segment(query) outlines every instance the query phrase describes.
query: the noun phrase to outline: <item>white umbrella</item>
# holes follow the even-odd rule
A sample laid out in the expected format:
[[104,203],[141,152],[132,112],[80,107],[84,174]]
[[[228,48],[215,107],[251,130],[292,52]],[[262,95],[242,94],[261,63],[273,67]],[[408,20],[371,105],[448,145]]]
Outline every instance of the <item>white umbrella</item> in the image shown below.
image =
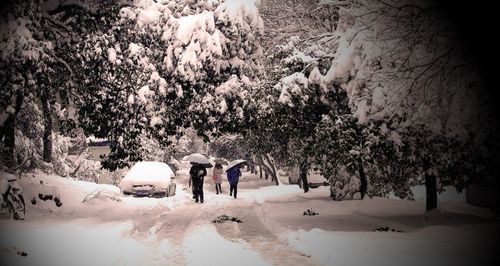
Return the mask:
[[236,166],[247,162],[246,160],[238,159],[239,160],[234,160],[229,163],[226,169],[226,171],[227,171],[232,168]]
[[192,162],[193,163],[197,163],[202,165],[206,167],[212,167],[212,165],[208,159],[203,155],[198,153],[194,153],[184,157],[183,160]]

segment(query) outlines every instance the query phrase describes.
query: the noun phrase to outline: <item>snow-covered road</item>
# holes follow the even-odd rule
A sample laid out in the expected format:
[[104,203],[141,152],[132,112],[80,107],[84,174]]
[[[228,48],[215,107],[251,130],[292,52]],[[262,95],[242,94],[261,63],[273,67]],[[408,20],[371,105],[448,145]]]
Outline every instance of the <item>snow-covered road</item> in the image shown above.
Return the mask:
[[[178,186],[176,197],[159,199],[123,197],[115,187],[38,174],[25,177],[22,181],[26,194],[32,193],[41,179],[46,184],[59,188],[64,205],[58,209],[52,202],[41,202],[36,205],[29,204],[26,221],[1,220],[0,243],[1,265],[363,265],[467,265],[485,262],[492,253],[496,224],[487,217],[491,214],[486,210],[469,206],[459,202],[441,202],[440,206],[445,212],[426,221],[423,202],[378,198],[355,201],[333,202],[326,187],[315,189],[304,195],[297,186],[283,184],[278,186],[245,172],[239,187],[238,199],[229,198],[227,183],[223,185],[224,194],[216,195],[210,182],[205,183],[205,204],[193,203],[184,171],[176,179]],[[106,191],[106,195],[116,197],[102,197],[82,203],[87,194],[97,190]],[[242,222],[212,223],[220,215],[238,217]],[[374,228],[389,227],[403,232],[374,232]],[[304,216],[302,212],[311,208],[320,214],[315,216]],[[17,251],[27,252],[27,256],[18,256]]]

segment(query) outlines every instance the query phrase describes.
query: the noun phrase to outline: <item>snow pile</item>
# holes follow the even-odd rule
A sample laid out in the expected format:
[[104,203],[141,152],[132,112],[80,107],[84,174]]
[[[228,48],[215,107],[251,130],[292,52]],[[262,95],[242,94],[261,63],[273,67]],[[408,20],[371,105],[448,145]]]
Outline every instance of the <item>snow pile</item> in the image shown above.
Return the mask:
[[251,192],[246,192],[239,190],[239,198],[251,203],[256,202],[260,204],[272,199],[279,199],[277,198],[283,199],[288,197],[292,197],[303,192],[298,186],[294,185],[283,185],[278,186],[269,186],[260,188],[255,190]]
[[157,187],[167,188],[171,181],[171,178],[174,177],[174,174],[170,167],[167,164],[159,162],[139,162],[134,165],[122,180],[119,185],[120,189],[124,190],[128,190],[132,189],[133,185],[138,184],[148,184]]

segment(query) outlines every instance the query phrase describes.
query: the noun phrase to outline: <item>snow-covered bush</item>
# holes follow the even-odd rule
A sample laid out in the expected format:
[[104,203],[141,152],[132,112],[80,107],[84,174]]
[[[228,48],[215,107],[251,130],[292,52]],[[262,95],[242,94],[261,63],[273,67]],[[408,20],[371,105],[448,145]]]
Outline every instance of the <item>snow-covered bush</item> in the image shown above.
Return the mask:
[[82,203],[86,203],[91,202],[98,200],[102,201],[109,200],[117,202],[121,202],[120,193],[116,191],[112,191],[105,189],[98,189],[86,195],[82,201]]

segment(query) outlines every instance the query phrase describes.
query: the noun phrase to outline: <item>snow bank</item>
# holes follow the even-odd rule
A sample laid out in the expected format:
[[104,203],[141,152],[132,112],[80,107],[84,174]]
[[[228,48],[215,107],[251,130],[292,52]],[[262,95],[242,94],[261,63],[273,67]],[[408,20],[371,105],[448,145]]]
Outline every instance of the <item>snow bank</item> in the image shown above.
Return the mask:
[[296,185],[285,185],[281,184],[283,185],[277,186],[273,185],[246,192],[239,189],[238,194],[240,199],[242,199],[251,203],[256,202],[261,204],[268,200],[275,199],[279,199],[283,200],[290,197],[296,196],[304,191]]
[[119,190],[116,186],[104,184],[97,184],[92,182],[88,182],[52,175],[36,172],[36,173],[25,176],[18,181],[23,189],[23,193],[27,202],[34,198],[38,200],[39,194],[57,196],[64,204],[59,208],[55,208],[54,203],[40,201],[35,205],[27,204],[27,220],[32,219],[41,215],[46,215],[47,212],[56,214],[69,213],[73,213],[77,210],[82,211],[82,200],[90,193],[97,190],[105,190],[111,193],[119,193]]

